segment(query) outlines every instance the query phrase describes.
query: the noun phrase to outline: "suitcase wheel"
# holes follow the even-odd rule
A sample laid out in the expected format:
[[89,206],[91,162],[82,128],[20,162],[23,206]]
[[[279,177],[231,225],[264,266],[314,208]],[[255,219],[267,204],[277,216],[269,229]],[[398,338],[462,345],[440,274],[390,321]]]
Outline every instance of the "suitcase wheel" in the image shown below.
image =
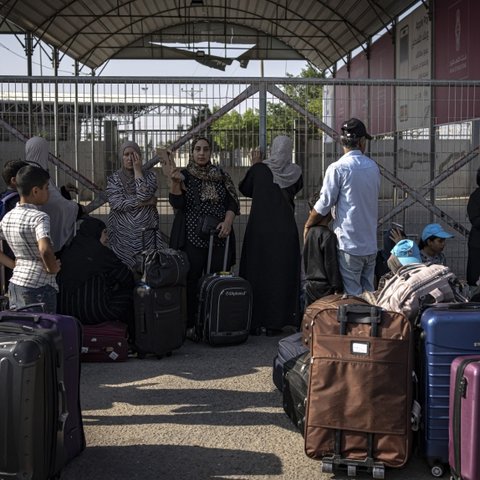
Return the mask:
[[434,477],[438,478],[444,475],[444,467],[443,465],[439,463],[435,463],[431,468],[431,473]]
[[373,467],[372,472],[372,477],[375,479],[384,479],[385,477],[385,471],[384,467],[380,467],[376,466],[377,467]]
[[333,464],[332,462],[322,461],[322,472],[325,473],[333,473]]
[[355,465],[348,465],[347,468],[347,474],[349,477],[353,477],[356,476],[357,470]]

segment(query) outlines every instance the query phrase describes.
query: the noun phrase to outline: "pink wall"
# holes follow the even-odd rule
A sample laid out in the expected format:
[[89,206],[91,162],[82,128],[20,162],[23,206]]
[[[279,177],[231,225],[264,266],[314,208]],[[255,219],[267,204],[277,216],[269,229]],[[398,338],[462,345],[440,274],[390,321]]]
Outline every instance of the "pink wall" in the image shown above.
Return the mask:
[[[471,80],[480,79],[480,63],[478,59],[480,44],[480,28],[478,22],[480,15],[480,3],[476,0],[436,0],[435,5],[435,78],[443,80]],[[480,90],[466,87],[455,88],[444,87],[435,89],[435,122],[439,124],[464,120],[480,116]]]

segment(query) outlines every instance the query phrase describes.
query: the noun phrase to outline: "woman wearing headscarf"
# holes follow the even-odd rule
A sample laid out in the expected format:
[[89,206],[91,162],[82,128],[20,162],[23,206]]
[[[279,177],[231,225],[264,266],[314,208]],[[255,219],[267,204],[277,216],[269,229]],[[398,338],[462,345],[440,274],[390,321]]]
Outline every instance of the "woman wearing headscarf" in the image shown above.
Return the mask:
[[302,189],[303,185],[302,173],[300,167],[292,162],[292,140],[285,136],[278,136],[272,141],[270,157],[262,162],[259,150],[252,152],[252,165],[239,185],[240,192],[247,197],[252,198],[251,208],[243,242],[239,274],[251,283],[253,291],[252,334],[259,335],[265,327],[267,335],[272,335],[287,325],[300,326],[299,310],[301,258],[298,231],[294,215],[294,198],[296,193]]
[[232,225],[235,215],[239,215],[239,204],[235,187],[229,175],[221,168],[211,163],[211,145],[208,139],[201,137],[193,140],[191,158],[186,168],[182,169],[176,168],[171,174],[171,184],[169,201],[176,212],[171,234],[171,247],[185,251],[189,259],[190,267],[187,279],[187,310],[188,314],[187,329],[191,329],[194,325],[198,306],[197,297],[197,289],[199,280],[206,268],[209,240],[197,232],[197,227],[200,216],[207,214],[217,219],[216,224],[217,235],[214,240],[211,269],[215,272],[221,271],[223,266],[225,239],[230,235],[229,246],[229,256],[227,264],[228,271],[235,262],[235,238],[233,232]]
[[106,192],[110,208],[110,212],[107,221],[110,246],[115,254],[129,267],[133,269],[137,262],[135,255],[143,251],[142,228],[155,228],[157,232],[151,231],[145,235],[145,249],[153,248],[156,236],[157,246],[161,244],[159,225],[159,217],[156,205],[157,199],[155,195],[157,188],[157,179],[153,170],[143,168],[140,148],[134,141],[127,141],[120,146],[119,157],[121,168],[110,176],[107,180]]
[[[78,203],[66,199],[50,178],[49,185],[49,198],[46,204],[38,207],[50,216],[50,234],[53,245],[54,252],[57,253],[72,239],[75,234],[76,222],[78,218],[82,213],[81,208]],[[48,171],[48,166],[49,148],[47,140],[41,137],[32,137],[26,143],[25,151],[26,155],[26,163],[35,164]]]
[[132,272],[115,254],[107,245],[107,232],[105,223],[99,219],[92,217],[87,217],[82,221],[77,234],[69,246],[64,249],[60,257],[62,264],[62,268],[57,277],[59,289],[58,305],[57,309],[59,313],[75,316],[84,324],[96,324],[108,321],[122,321],[129,325],[130,338],[133,338],[133,288],[134,284]]
[[467,281],[471,287],[476,287],[480,279],[480,167],[477,171],[476,178],[477,187],[471,194],[467,206],[467,214],[472,226],[469,234],[468,243]]

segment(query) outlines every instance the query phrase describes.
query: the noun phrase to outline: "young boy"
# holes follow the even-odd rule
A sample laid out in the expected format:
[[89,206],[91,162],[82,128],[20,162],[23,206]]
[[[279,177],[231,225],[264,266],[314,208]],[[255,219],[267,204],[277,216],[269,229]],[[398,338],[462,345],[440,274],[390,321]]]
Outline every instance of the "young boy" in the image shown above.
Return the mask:
[[[336,235],[329,228],[328,226],[333,216],[329,213],[319,224],[309,228],[304,240],[303,257],[305,276],[304,288],[305,298],[305,308],[319,298],[334,293],[343,291],[343,286],[338,264]],[[315,192],[309,200],[309,207],[311,211],[319,197],[319,192]]]
[[10,307],[14,309],[34,303],[45,303],[45,312],[56,313],[57,286],[55,276],[60,271],[60,261],[56,259],[52,247],[50,237],[50,219],[47,213],[39,211],[38,206],[46,203],[49,195],[48,189],[49,177],[48,172],[39,167],[27,165],[21,168],[16,175],[16,185],[20,196],[20,200],[16,207],[5,215],[0,224],[0,239],[6,239],[14,254],[16,260],[9,286],[9,295]]
[[[8,188],[0,195],[0,221],[3,217],[3,216],[15,207],[19,200],[19,195],[17,191],[15,176],[22,167],[27,165],[27,163],[21,160],[13,160],[6,162],[2,171],[2,177]],[[5,266],[4,277],[2,274],[2,293],[6,293],[8,287],[8,283],[11,277],[14,264],[14,255],[6,241],[1,241],[4,256],[0,254],[0,263]]]

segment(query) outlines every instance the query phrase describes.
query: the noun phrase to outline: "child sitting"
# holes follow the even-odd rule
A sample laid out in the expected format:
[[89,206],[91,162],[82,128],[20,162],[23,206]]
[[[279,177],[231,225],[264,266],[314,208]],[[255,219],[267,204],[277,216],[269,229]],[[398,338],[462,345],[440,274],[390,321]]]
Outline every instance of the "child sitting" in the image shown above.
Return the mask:
[[48,188],[49,178],[48,172],[39,167],[29,165],[21,168],[16,175],[16,185],[20,196],[20,200],[16,207],[5,215],[0,224],[0,239],[6,239],[16,258],[15,265],[8,289],[9,293],[10,308],[19,308],[35,303],[45,303],[45,312],[56,313],[57,286],[55,276],[60,271],[60,263],[56,258],[53,251],[50,238],[50,219],[47,213],[39,211],[38,206],[45,204],[48,200],[49,194]]
[[443,252],[445,245],[446,238],[453,238],[454,235],[444,231],[439,224],[427,224],[424,229],[421,236],[421,240],[419,244],[422,263],[432,263],[446,266],[446,258]]

